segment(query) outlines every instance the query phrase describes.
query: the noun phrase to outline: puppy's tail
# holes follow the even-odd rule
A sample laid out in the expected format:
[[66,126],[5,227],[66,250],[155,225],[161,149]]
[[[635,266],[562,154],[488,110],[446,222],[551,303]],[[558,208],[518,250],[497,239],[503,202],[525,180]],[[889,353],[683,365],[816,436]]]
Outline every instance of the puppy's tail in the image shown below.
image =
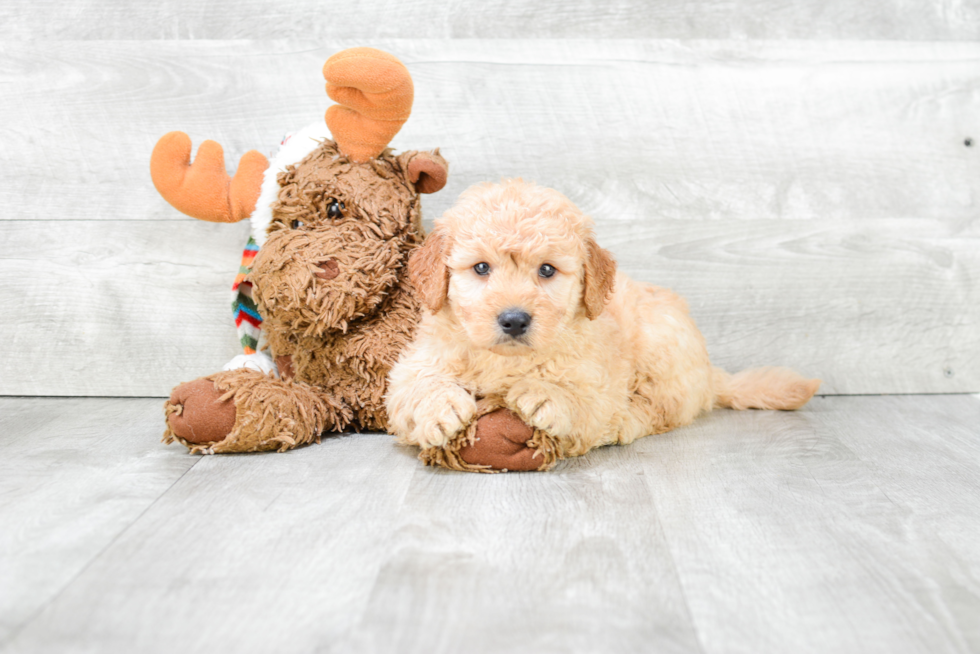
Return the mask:
[[787,368],[777,367],[766,367],[746,370],[733,375],[719,368],[713,368],[712,381],[715,396],[714,407],[726,407],[739,410],[750,409],[763,409],[794,410],[803,406],[817,391],[821,383],[819,379],[806,379],[794,371]]

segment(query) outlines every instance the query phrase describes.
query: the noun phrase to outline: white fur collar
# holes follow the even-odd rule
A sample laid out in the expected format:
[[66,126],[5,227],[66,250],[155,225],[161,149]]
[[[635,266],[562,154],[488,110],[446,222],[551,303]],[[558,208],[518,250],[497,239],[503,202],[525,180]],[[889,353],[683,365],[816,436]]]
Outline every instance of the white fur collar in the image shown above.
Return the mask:
[[288,165],[298,163],[318,146],[322,140],[333,138],[324,120],[321,120],[305,127],[299,131],[286,137],[275,156],[271,159],[263,179],[260,195],[256,203],[256,207],[250,217],[252,237],[261,248],[267,237],[266,231],[272,219],[271,205],[278,199],[279,188],[277,180],[278,173],[284,172]]

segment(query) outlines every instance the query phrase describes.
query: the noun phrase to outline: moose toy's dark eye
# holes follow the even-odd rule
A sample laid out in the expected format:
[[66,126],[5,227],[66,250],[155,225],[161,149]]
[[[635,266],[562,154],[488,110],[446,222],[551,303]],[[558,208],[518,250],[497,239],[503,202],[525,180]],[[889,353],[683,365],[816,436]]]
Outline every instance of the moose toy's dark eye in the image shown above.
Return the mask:
[[341,201],[331,199],[327,206],[327,216],[331,219],[338,219],[343,217],[343,211],[345,208],[345,204]]
[[556,272],[556,268],[549,264],[543,264],[539,269],[538,273],[540,277],[545,278],[551,278]]
[[485,276],[489,274],[490,270],[489,264],[484,262],[480,262],[473,266],[473,270],[480,276]]
[[293,220],[291,223],[291,228],[294,229],[299,229],[304,227],[304,223],[301,221],[297,220]]

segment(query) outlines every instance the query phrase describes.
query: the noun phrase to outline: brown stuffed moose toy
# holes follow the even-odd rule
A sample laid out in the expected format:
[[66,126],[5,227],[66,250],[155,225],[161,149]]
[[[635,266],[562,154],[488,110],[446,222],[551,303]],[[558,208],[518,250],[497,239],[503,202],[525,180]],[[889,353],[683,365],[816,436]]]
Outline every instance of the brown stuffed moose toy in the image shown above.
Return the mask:
[[[395,154],[386,147],[410,114],[414,91],[408,69],[393,55],[370,48],[351,48],[330,56],[323,68],[328,96],[338,103],[327,110],[325,123],[314,124],[287,139],[271,164],[254,150],[243,155],[233,179],[226,173],[221,145],[205,140],[191,164],[191,141],[183,132],[171,132],[158,141],[151,158],[151,174],[156,188],[171,205],[194,218],[231,223],[250,217],[258,250],[243,286],[261,317],[262,330],[278,371],[245,367],[227,369],[175,387],[165,405],[167,427],[163,442],[179,441],[196,454],[285,450],[320,440],[321,435],[352,430],[387,431],[384,399],[388,372],[414,334],[422,310],[407,274],[409,260],[424,238],[419,194],[436,192],[446,184],[448,165],[438,151]],[[444,457],[428,455],[427,463],[468,470],[539,469],[544,462],[531,458],[533,431],[507,410],[490,406],[471,427],[474,446]]]

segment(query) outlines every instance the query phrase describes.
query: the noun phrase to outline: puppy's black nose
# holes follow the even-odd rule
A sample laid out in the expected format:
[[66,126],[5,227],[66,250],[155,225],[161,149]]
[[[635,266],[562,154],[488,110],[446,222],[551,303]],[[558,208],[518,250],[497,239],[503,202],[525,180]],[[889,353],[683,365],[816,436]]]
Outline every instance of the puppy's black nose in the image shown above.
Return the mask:
[[498,323],[504,333],[510,336],[515,337],[521,336],[527,331],[532,319],[528,313],[518,310],[508,310],[498,315]]

